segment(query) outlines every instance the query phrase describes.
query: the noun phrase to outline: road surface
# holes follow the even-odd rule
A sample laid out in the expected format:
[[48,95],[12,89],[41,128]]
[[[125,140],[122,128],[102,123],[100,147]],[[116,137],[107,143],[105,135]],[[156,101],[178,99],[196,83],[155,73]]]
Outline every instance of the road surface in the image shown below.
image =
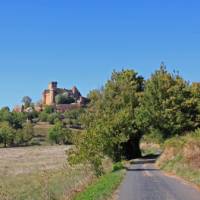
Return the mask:
[[200,200],[200,191],[189,184],[176,178],[165,175],[154,166],[155,159],[140,159],[135,161],[131,167],[127,169],[127,173],[125,178],[119,190],[119,200]]

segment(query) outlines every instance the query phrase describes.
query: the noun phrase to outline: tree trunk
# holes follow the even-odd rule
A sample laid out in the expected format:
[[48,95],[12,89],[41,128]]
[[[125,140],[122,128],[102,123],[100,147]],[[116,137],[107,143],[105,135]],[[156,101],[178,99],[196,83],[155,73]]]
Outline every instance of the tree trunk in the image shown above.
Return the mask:
[[131,138],[127,141],[128,142],[124,144],[125,146],[124,145],[125,153],[125,157],[130,160],[131,159],[140,158],[142,155],[140,148],[140,141],[141,137],[133,137],[135,138]]
[[7,146],[7,142],[8,141],[4,140],[4,148],[8,147]]

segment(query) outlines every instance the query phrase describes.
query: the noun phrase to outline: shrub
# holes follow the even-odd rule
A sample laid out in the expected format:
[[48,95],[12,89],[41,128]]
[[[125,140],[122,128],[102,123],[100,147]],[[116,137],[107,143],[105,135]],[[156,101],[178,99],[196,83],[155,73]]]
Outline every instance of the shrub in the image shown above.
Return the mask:
[[40,121],[45,122],[47,122],[48,118],[49,115],[45,112],[44,111],[40,113],[39,116]]
[[71,97],[64,94],[60,94],[55,97],[56,104],[70,104],[75,102],[75,99]]
[[50,114],[54,112],[54,107],[52,106],[45,106],[44,111],[45,113]]
[[60,121],[60,117],[58,113],[53,113],[49,115],[48,116],[47,120],[50,124],[54,124],[59,121]]
[[71,130],[65,127],[64,127],[63,123],[59,122],[57,122],[49,131],[49,136],[48,134],[49,139],[52,143],[59,144],[65,144],[70,142],[70,140]]
[[113,172],[118,171],[125,168],[124,167],[124,166],[122,162],[118,162],[114,164],[113,167]]

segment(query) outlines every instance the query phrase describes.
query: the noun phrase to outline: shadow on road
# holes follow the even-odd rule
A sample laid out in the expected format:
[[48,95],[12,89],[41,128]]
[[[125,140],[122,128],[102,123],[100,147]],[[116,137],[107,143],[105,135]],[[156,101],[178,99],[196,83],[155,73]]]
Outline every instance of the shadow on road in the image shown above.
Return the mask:
[[135,164],[133,165],[142,164],[154,164],[158,158],[159,158],[160,154],[154,155],[156,154],[151,154],[149,155],[148,155],[138,159],[136,159],[130,162],[130,164]]
[[160,171],[158,169],[154,169],[144,168],[140,168],[136,169],[138,168],[134,169],[128,168],[125,170],[130,171],[137,171],[135,172],[139,171],[137,172],[142,171]]

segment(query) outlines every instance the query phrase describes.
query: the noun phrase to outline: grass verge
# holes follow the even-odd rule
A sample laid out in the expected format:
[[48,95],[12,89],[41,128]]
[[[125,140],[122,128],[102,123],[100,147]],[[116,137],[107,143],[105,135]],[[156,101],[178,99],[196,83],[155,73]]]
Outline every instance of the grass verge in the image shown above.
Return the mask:
[[165,171],[168,172],[170,172],[179,176],[195,184],[200,186],[200,170],[198,169],[191,168],[188,164],[185,163],[183,157],[179,155],[176,155],[173,160],[169,161],[166,162],[162,164],[160,168]]
[[81,192],[82,193],[77,194],[74,200],[105,200],[110,198],[121,182],[124,176],[125,172],[125,170],[120,170],[118,171],[109,173],[104,175],[98,179],[91,185],[86,188],[85,191]]
[[163,153],[157,162],[157,165],[162,169],[168,172],[170,172],[179,176],[187,180],[200,186],[200,128],[193,133],[190,133],[185,136],[172,138],[165,143],[165,148]]

